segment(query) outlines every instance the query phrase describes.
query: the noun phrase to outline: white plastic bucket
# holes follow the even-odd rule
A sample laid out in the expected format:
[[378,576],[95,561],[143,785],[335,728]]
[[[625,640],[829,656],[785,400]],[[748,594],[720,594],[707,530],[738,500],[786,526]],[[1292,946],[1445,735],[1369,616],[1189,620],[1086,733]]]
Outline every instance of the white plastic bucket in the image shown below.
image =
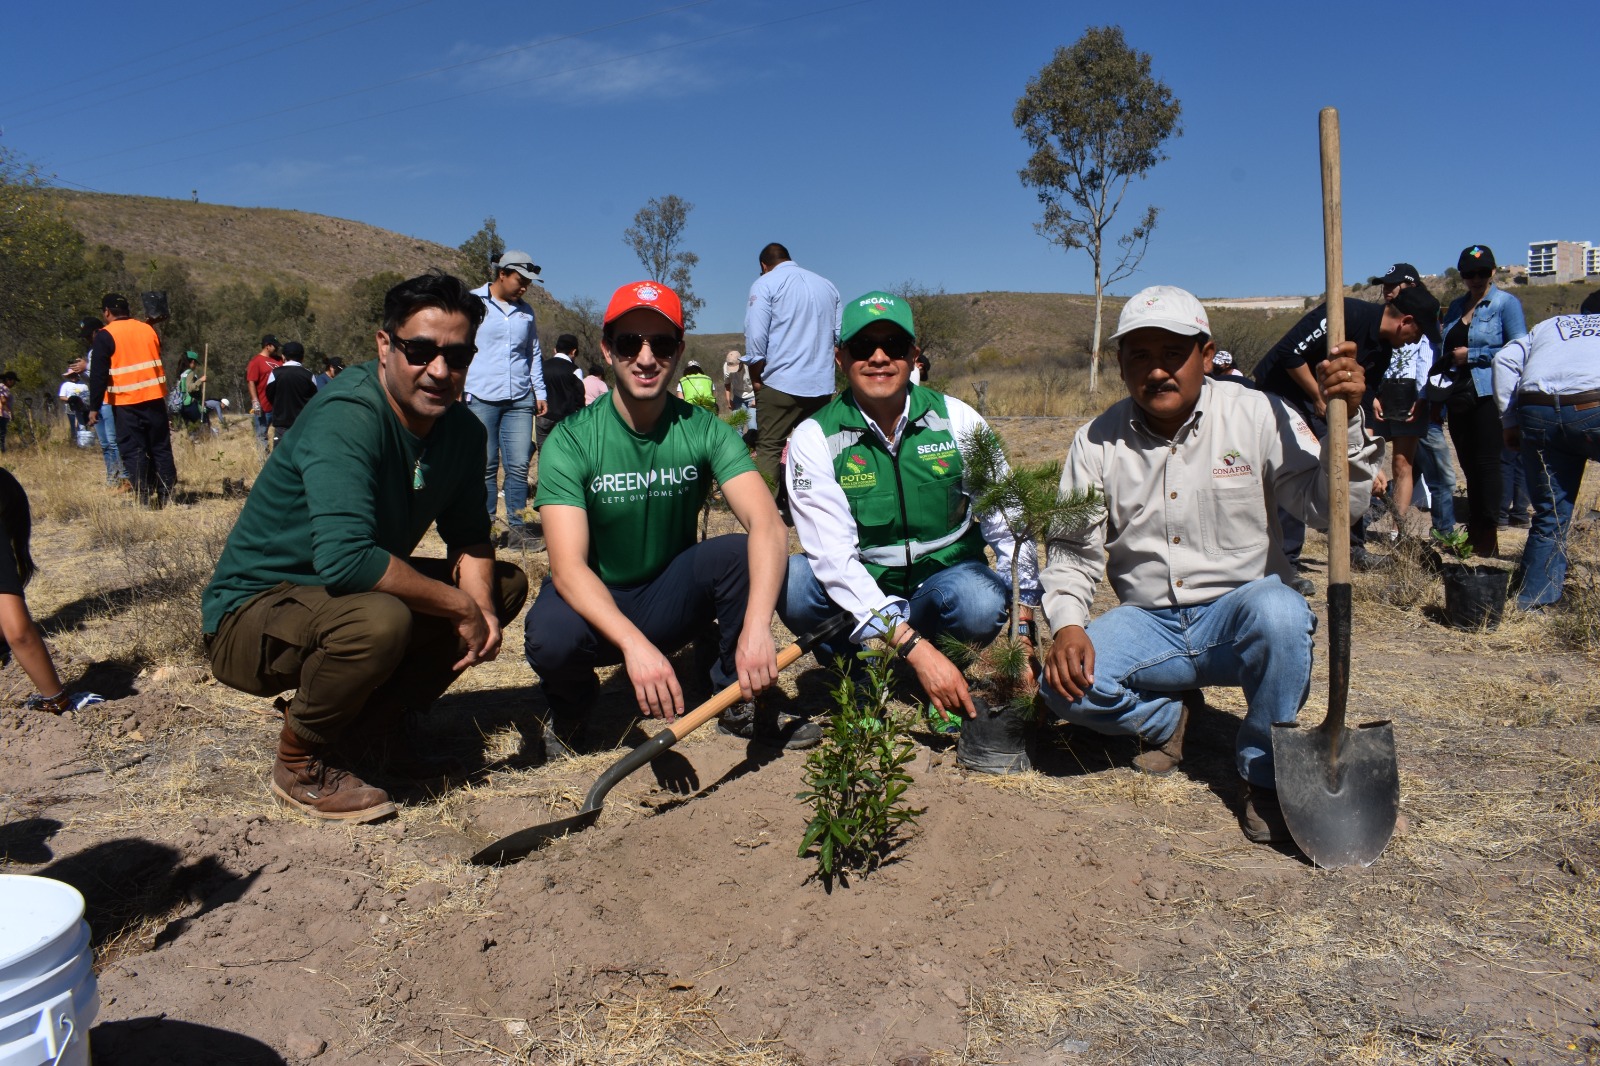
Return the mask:
[[0,875],[0,1066],[87,1066],[89,1060],[88,1032],[99,1009],[83,897],[71,886],[44,877]]

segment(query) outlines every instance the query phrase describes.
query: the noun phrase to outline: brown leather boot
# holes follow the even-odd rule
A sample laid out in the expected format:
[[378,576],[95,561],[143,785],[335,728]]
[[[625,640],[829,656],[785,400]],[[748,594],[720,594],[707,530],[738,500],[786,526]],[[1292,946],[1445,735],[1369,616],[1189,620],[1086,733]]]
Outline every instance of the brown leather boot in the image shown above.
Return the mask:
[[396,814],[397,809],[383,790],[369,785],[348,771],[327,765],[321,756],[320,747],[301,740],[286,723],[280,734],[277,757],[273,768],[271,790],[281,802],[313,818],[358,823],[370,822]]
[[1241,822],[1244,834],[1250,841],[1257,843],[1278,843],[1290,841],[1292,837],[1283,815],[1276,790],[1255,785],[1246,782],[1246,798],[1241,817]]
[[1138,772],[1154,776],[1166,776],[1175,770],[1183,759],[1183,742],[1188,719],[1192,710],[1197,711],[1205,705],[1202,690],[1192,689],[1182,693],[1182,707],[1178,724],[1171,737],[1159,747],[1143,752],[1132,760],[1132,767]]

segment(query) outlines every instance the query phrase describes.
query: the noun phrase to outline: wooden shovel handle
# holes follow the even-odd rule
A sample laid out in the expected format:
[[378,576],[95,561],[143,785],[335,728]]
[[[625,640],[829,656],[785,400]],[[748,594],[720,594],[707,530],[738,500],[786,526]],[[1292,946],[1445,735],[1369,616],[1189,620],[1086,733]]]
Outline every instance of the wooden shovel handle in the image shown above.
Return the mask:
[[[1328,474],[1329,486],[1329,689],[1328,714],[1320,728],[1330,736],[1330,763],[1336,767],[1343,735],[1348,696],[1352,610],[1350,580],[1351,545],[1350,536],[1347,404],[1343,398],[1330,399],[1326,413],[1329,456]],[[1339,127],[1337,108],[1322,108],[1319,120],[1323,205],[1327,338],[1329,353],[1345,340],[1344,292],[1342,266],[1342,218]]]
[[[687,713],[675,719],[667,727],[679,741],[710,720],[738,702],[741,696],[740,686],[736,680],[714,696]],[[781,671],[794,663],[809,649],[797,642],[787,646],[778,652],[776,657],[777,669]]]
[[[1342,268],[1342,220],[1339,123],[1337,108],[1323,108],[1319,115],[1324,234],[1327,343],[1329,353],[1345,340],[1344,290]],[[1328,536],[1330,561],[1329,579],[1331,584],[1347,584],[1350,579],[1348,436],[1348,416],[1346,402],[1342,397],[1329,400],[1326,416],[1330,449],[1329,481],[1330,511]]]

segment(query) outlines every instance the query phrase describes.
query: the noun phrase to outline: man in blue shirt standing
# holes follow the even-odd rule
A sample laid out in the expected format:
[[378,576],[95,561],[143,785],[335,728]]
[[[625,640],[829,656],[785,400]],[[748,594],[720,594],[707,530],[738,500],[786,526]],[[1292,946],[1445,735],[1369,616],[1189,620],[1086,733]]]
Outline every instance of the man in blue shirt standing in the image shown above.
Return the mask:
[[546,412],[546,394],[542,370],[542,358],[534,312],[522,298],[540,270],[526,251],[510,250],[495,259],[496,278],[473,291],[485,303],[486,315],[476,334],[477,352],[465,381],[466,403],[487,430],[486,487],[488,512],[493,517],[498,500],[497,471],[504,465],[504,494],[507,526],[506,547],[544,550],[543,541],[525,533],[523,514],[527,504],[528,478],[535,416]]
[[799,423],[831,401],[834,389],[834,346],[842,307],[837,289],[830,281],[793,263],[785,246],[771,242],[759,254],[760,275],[750,289],[745,324],[746,349],[743,360],[749,367],[756,394],[757,431],[756,460],[758,470],[776,493],[781,455],[790,433]]

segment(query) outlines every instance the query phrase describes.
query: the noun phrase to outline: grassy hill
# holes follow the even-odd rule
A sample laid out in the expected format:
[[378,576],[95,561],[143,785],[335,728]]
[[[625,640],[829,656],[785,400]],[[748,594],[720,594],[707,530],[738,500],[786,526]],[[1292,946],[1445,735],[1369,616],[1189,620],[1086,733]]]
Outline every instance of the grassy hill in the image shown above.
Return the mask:
[[[239,207],[166,199],[51,190],[63,209],[91,244],[103,244],[122,252],[131,267],[159,261],[181,265],[202,295],[236,284],[306,286],[311,314],[301,334],[308,346],[351,356],[365,348],[371,311],[351,294],[354,283],[385,270],[408,276],[435,266],[462,270],[458,250],[350,220],[296,211]],[[923,344],[934,360],[934,381],[971,400],[984,382],[997,414],[1072,414],[1056,401],[1087,368],[1093,334],[1094,302],[1091,295],[1017,292],[929,293],[907,283]],[[1229,307],[1210,310],[1216,342],[1248,370],[1303,312],[1299,307],[1268,309]],[[564,330],[579,334],[585,355],[598,356],[598,323],[534,286],[527,298],[537,307],[547,348]],[[1511,286],[1524,305],[1530,324],[1556,313],[1574,311],[1593,285]],[[692,334],[688,349],[715,378],[726,350],[744,348],[742,333]],[[1436,278],[1429,283],[1444,304],[1462,291],[1459,281]],[[1105,301],[1103,334],[1112,332],[1124,298],[1110,297]],[[249,330],[241,330],[227,347],[239,354],[249,350]],[[1382,298],[1376,286],[1356,286],[1350,294],[1369,301]],[[1102,367],[1103,377],[1116,375],[1114,363]]]
[[122,251],[132,263],[160,257],[182,261],[202,292],[240,280],[251,285],[301,283],[314,290],[340,290],[356,279],[389,269],[410,276],[434,266],[456,269],[460,256],[456,249],[357,222],[304,212],[264,208],[249,208],[157,198],[52,190],[68,217],[92,244],[103,244]]

